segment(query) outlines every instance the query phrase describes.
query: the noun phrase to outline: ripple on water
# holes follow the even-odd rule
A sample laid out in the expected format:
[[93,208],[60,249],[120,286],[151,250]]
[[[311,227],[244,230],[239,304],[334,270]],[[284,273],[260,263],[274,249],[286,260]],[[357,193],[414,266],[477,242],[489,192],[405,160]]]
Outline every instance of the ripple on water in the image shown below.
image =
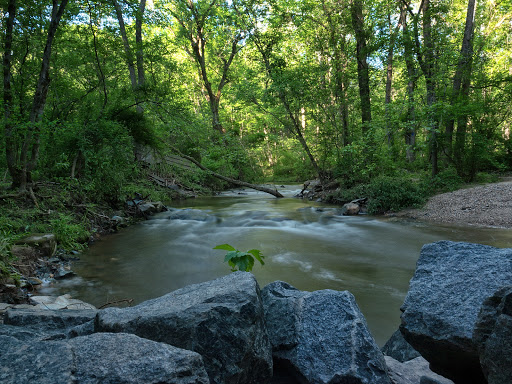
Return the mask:
[[290,252],[283,253],[277,254],[272,257],[273,262],[283,265],[293,266],[297,266],[303,272],[310,272],[313,267],[313,263],[311,262],[302,261],[297,258],[300,255]]

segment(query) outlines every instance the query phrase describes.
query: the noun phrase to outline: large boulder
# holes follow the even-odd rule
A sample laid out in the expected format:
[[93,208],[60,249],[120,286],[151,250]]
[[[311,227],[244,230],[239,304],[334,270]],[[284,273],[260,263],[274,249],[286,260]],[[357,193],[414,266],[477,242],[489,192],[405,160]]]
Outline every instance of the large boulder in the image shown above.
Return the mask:
[[136,335],[103,333],[73,339],[69,341],[50,341],[32,340],[24,341],[8,336],[0,336],[2,351],[0,355],[0,382],[4,384],[33,383],[42,384],[135,384],[139,383],[168,384],[208,384],[209,380],[199,354],[137,337]]
[[485,300],[480,311],[473,336],[473,340],[477,347],[479,352],[481,365],[485,376],[490,384],[512,383],[512,285],[499,290],[493,295]]
[[358,307],[352,294],[347,291],[326,290],[313,292],[301,292],[285,282],[277,281],[266,286],[262,291],[262,298],[265,311],[265,317],[272,346],[275,363],[280,370],[288,366],[289,372],[298,382],[319,384],[326,383],[389,384],[384,358],[368,330],[366,322]]
[[457,242],[442,241],[426,245],[422,248],[415,273],[411,281],[409,290],[402,308],[402,322],[400,329],[406,340],[430,362],[432,370],[459,383],[486,383],[480,365],[478,353],[472,338],[479,311],[485,299],[506,283],[512,281],[512,249],[499,249],[488,246]]
[[272,361],[271,348],[266,331],[259,287],[252,273],[237,272],[209,282],[187,286],[162,297],[144,302],[134,307],[121,309],[111,308],[98,312],[95,325],[96,332],[122,332],[134,334],[144,338],[172,345],[197,352],[203,356],[206,369],[212,383],[264,383],[269,381],[272,375]]
[[71,346],[63,342],[55,341],[28,340],[24,342],[17,338],[0,335],[0,343],[1,347],[0,360],[0,382],[4,384],[32,383],[45,384],[68,384],[74,382],[73,372],[75,368]]
[[173,384],[209,384],[209,380],[200,355],[194,352],[185,350],[168,345],[140,338],[134,335],[126,334],[97,333],[89,336],[75,338],[69,341],[75,356],[76,368],[75,376],[78,383],[91,384],[115,384],[122,383],[130,384],[147,383],[162,384],[166,383]]

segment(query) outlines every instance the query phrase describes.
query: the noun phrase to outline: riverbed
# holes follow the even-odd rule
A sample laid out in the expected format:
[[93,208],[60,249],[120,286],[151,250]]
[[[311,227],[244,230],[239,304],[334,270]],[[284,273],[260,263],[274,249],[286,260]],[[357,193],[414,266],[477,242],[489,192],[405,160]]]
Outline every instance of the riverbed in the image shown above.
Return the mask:
[[154,216],[149,220],[122,230],[116,234],[105,237],[89,248],[73,266],[77,276],[44,289],[44,293],[60,294],[69,293],[74,297],[98,306],[115,300],[132,299],[134,304],[159,296],[189,284],[202,282],[230,273],[230,267],[223,262],[225,251],[212,249],[217,245],[227,243],[241,250],[259,249],[265,257],[265,266],[256,264],[253,271],[261,287],[275,280],[283,280],[302,290],[312,291],[322,289],[347,290],[353,293],[378,344],[382,346],[400,324],[400,307],[405,297],[422,245],[439,240],[468,241],[500,247],[512,247],[512,230],[429,224],[405,219],[364,216],[341,216],[339,207],[293,198],[301,186],[286,186],[279,189],[286,197],[279,200],[265,193],[249,190],[233,190],[214,197],[192,199],[171,204],[172,210]]

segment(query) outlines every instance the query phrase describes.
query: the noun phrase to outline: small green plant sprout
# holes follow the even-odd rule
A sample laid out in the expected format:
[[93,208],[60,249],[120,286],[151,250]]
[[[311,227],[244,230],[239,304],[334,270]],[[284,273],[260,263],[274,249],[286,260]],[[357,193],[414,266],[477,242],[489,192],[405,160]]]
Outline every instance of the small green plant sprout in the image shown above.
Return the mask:
[[260,250],[254,249],[244,252],[238,250],[228,244],[222,244],[215,247],[212,249],[218,249],[228,251],[225,256],[224,262],[228,262],[232,272],[238,271],[251,272],[255,262],[255,259],[259,261],[264,266],[264,256],[262,255]]

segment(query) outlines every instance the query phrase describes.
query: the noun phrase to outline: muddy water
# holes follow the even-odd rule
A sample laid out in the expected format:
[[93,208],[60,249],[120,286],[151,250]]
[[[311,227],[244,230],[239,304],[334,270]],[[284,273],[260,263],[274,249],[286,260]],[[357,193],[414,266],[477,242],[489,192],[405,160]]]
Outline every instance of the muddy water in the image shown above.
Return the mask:
[[279,199],[254,191],[235,191],[214,197],[189,200],[173,206],[174,210],[156,215],[152,219],[105,238],[90,248],[73,267],[78,276],[46,290],[51,293],[69,293],[73,296],[98,306],[110,301],[131,298],[136,303],[159,296],[188,284],[206,281],[229,273],[229,267],[223,261],[223,251],[211,249],[218,244],[228,243],[242,250],[257,248],[267,257],[265,266],[256,265],[253,271],[261,287],[275,280],[283,280],[302,290],[336,289],[352,291],[378,344],[382,345],[399,325],[400,307],[403,302],[422,245],[442,239],[474,242],[502,247],[512,247],[512,231],[508,230],[432,225],[415,222],[366,216],[350,217],[340,216],[338,208],[292,198],[298,187],[289,186],[283,190],[287,198]]

